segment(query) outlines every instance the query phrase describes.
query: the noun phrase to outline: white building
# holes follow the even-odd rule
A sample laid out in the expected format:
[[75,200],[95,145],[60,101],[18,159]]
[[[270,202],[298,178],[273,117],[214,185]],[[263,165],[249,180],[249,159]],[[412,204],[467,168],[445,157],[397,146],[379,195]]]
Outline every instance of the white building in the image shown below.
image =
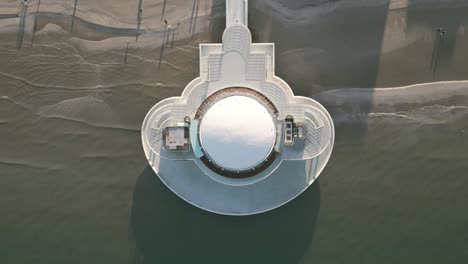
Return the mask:
[[202,209],[216,213],[230,215],[248,215],[264,212],[278,207],[290,201],[309,187],[323,170],[331,154],[334,141],[334,128],[332,119],[324,107],[312,99],[295,96],[288,84],[275,75],[274,43],[251,43],[251,34],[247,26],[248,10],[247,0],[227,0],[226,28],[222,44],[200,44],[200,76],[187,85],[181,97],[171,98],[161,101],[148,112],[142,127],[143,148],[151,166],[168,188],[186,201]]

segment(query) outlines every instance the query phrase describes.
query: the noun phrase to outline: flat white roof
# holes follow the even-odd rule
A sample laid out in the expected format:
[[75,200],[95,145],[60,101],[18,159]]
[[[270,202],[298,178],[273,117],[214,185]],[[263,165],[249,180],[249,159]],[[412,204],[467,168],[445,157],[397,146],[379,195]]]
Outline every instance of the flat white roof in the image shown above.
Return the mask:
[[273,150],[276,140],[276,122],[266,107],[256,100],[250,97],[239,95],[235,95],[222,99],[215,103],[207,110],[200,123],[200,141],[203,149],[211,161],[222,168],[234,171],[243,171],[252,169],[263,163]]

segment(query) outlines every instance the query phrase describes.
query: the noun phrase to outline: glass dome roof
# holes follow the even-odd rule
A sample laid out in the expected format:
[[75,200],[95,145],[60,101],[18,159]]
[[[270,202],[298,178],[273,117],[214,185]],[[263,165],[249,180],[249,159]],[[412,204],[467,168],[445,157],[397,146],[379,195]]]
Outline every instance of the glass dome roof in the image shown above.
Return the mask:
[[221,168],[233,171],[244,171],[252,169],[262,164],[266,160],[273,150],[276,140],[276,123],[273,117],[264,105],[251,97],[239,95],[227,97],[216,102],[206,111],[201,121],[199,130],[200,134],[200,142],[205,153],[212,162]]

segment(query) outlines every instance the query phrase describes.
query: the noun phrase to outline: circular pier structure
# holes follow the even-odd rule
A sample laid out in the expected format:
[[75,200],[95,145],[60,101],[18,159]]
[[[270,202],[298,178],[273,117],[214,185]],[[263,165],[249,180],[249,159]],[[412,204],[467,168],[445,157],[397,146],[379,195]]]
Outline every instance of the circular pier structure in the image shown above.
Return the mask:
[[200,44],[200,76],[189,83],[180,97],[169,98],[159,102],[149,111],[142,125],[142,145],[149,164],[163,183],[183,200],[204,210],[218,214],[239,216],[257,214],[280,207],[298,196],[314,183],[325,167],[332,153],[335,135],[333,121],[325,108],[313,99],[294,95],[288,84],[275,75],[274,43],[252,44],[250,31],[247,26],[247,0],[226,0],[226,29],[223,35],[223,42],[219,44]]

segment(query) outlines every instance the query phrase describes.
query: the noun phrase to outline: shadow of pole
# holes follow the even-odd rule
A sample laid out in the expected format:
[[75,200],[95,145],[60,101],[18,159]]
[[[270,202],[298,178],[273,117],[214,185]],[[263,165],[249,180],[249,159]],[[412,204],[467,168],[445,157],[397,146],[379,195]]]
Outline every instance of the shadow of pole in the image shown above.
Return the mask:
[[161,68],[161,66],[163,59],[164,53],[164,49],[166,44],[168,31],[168,23],[166,19],[165,22],[165,28],[163,34],[163,39],[161,43],[160,50],[159,58],[158,63],[158,70],[162,69]]
[[192,37],[193,39],[194,33],[195,33],[198,20],[199,6],[199,2],[201,1],[197,0],[196,3],[195,13],[193,21],[192,34],[191,38]]
[[35,35],[37,30],[38,19],[39,13],[41,2],[41,0],[39,0],[37,6],[36,12],[34,18],[34,22],[32,36],[31,41],[31,45],[32,47],[35,39]]
[[124,59],[124,64],[127,64],[128,57],[129,45],[129,41],[126,42],[126,47]]
[[217,43],[221,43],[222,41],[222,35],[225,29],[226,25],[225,9],[226,9],[225,1],[223,0],[213,0],[212,3],[211,12],[209,22],[209,29],[211,40],[211,42]]
[[433,50],[431,64],[431,69],[433,81],[435,81],[439,62],[439,52],[444,50],[445,44],[445,39],[447,32],[441,28],[440,28],[436,30],[435,35],[433,47]]
[[159,179],[149,165],[138,178],[134,190],[131,214],[131,227],[137,250],[141,254],[134,257],[137,263],[221,263],[225,264],[234,263],[296,263],[303,255],[306,250],[310,247],[320,206],[320,187],[318,182],[314,183],[307,191],[290,203],[278,209],[258,215],[241,217],[224,216],[206,212],[188,204],[171,192]]
[[165,14],[166,4],[167,4],[167,0],[164,0],[162,10],[161,19],[160,21],[162,22],[164,18]]
[[73,32],[73,30],[75,19],[77,6],[78,0],[75,0],[74,3],[74,5],[72,17],[70,29],[70,32]]
[[142,17],[142,12],[143,12],[142,8],[142,4],[143,0],[139,0],[138,2],[137,17],[137,26],[136,41],[138,41],[138,39],[141,33],[140,33]]
[[194,32],[192,30],[194,20],[196,5],[198,1],[197,0],[193,0],[193,3],[192,8],[190,21],[189,28],[189,33],[190,33]]
[[19,26],[17,40],[17,48],[20,49],[21,49],[24,37],[26,20],[27,15],[28,3],[26,2],[22,2],[22,6],[21,9]]
[[431,55],[430,71],[432,72],[434,81],[435,77],[437,65],[438,52],[440,40],[440,35],[439,31],[443,29],[438,29],[434,34],[433,44],[432,57]]
[[175,37],[176,33],[174,32],[172,32],[171,47],[172,49],[174,47],[175,39]]

